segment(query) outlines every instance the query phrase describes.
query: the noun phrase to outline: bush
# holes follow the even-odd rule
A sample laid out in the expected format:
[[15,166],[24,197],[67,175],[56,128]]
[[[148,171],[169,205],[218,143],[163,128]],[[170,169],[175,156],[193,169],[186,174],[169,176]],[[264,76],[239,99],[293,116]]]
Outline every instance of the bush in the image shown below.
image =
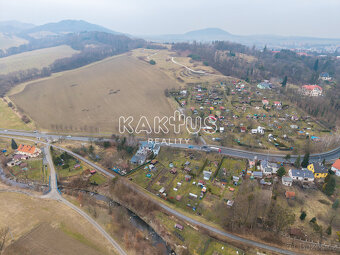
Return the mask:
[[332,208],[336,210],[339,206],[339,199],[336,199],[332,206]]
[[149,62],[151,65],[155,65],[157,63],[153,60],[151,60]]
[[316,223],[317,220],[316,217],[314,217],[309,221],[312,223]]
[[303,221],[306,217],[307,215],[305,211],[303,211],[300,216],[300,220],[302,220]]
[[327,235],[331,235],[332,233],[332,228],[330,225],[326,230]]
[[65,164],[61,167],[64,169],[70,168],[69,167],[69,165],[67,164]]

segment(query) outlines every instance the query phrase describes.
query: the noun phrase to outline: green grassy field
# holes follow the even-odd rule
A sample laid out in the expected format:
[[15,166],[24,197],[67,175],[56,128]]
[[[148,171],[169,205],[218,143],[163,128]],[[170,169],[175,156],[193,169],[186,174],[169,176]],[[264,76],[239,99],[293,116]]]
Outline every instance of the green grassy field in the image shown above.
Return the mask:
[[26,130],[30,130],[34,129],[34,124],[32,123],[25,124],[15,112],[10,108],[8,106],[4,101],[0,100],[0,128],[11,129]]
[[37,181],[41,181],[45,183],[48,182],[48,178],[49,174],[46,168],[43,169],[43,165],[42,160],[41,158],[33,158],[35,159],[30,159],[26,161],[23,161],[23,163],[27,163],[27,167],[13,166],[15,167],[10,168],[12,174],[19,178],[27,179]]
[[0,58],[0,74],[4,74],[21,70],[24,70],[32,68],[36,68],[40,69],[47,66],[51,64],[56,60],[62,58],[69,57],[74,54],[79,52],[66,45],[59,46],[31,51],[13,55],[4,58]]

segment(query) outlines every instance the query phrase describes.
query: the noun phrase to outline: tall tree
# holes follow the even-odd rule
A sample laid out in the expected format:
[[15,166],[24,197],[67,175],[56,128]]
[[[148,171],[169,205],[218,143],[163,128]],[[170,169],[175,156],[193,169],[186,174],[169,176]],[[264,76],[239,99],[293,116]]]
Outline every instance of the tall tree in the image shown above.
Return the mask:
[[285,76],[282,83],[281,83],[283,88],[284,87],[287,85],[287,78],[288,80],[287,76]]
[[317,72],[319,67],[319,59],[316,59],[314,64],[313,69],[316,73]]
[[300,165],[301,161],[301,157],[299,154],[294,163],[294,165],[297,169],[298,168],[302,165]]
[[301,164],[302,167],[305,168],[308,166],[309,162],[309,154],[310,156],[309,152],[305,154],[303,160]]
[[19,147],[18,146],[14,139],[12,139],[11,144],[12,149],[15,150]]

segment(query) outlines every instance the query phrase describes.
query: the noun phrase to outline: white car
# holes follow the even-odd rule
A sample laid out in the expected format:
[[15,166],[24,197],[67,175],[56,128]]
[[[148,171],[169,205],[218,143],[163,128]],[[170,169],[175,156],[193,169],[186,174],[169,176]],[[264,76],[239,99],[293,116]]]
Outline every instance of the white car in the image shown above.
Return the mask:
[[69,135],[65,138],[71,138],[73,136]]

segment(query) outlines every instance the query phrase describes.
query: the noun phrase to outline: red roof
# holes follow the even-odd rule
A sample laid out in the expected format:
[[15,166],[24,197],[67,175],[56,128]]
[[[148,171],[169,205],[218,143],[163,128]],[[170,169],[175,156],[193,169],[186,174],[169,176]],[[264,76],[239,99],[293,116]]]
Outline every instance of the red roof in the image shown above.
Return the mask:
[[20,144],[17,150],[17,151],[30,154],[34,154],[34,153],[36,149],[34,146]]
[[316,85],[304,85],[303,88],[309,90],[318,89],[322,91],[322,88],[320,86]]
[[331,166],[333,167],[339,170],[340,170],[340,159],[337,159],[333,165]]
[[291,198],[295,197],[295,192],[286,191],[285,194],[286,198]]

